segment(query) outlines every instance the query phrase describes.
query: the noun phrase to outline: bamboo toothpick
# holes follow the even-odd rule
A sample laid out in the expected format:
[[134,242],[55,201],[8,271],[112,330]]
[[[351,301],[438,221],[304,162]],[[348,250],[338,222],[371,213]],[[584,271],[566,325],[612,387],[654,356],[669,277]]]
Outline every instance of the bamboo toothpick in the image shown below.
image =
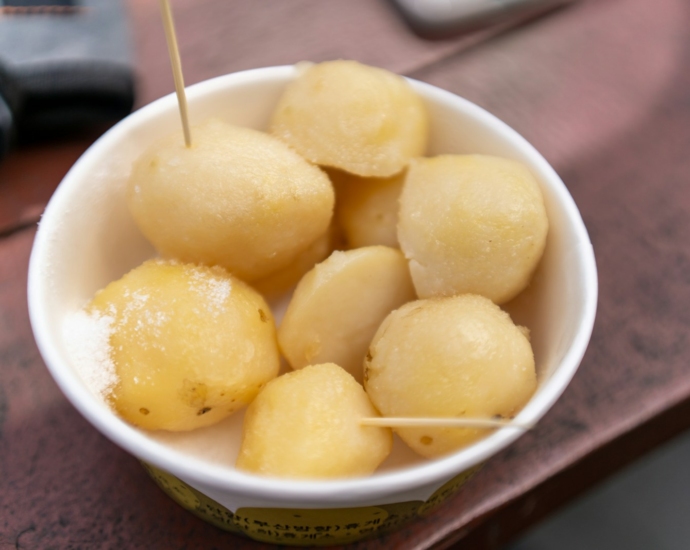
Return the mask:
[[465,418],[429,418],[385,417],[360,418],[360,425],[384,427],[456,427],[479,428],[494,429],[498,428],[509,427],[527,430],[533,428],[533,424],[520,423],[509,419]]
[[187,148],[191,147],[192,143],[188,117],[187,104],[181,63],[172,13],[169,0],[160,0],[160,6],[170,58],[177,97],[183,129],[185,144]]

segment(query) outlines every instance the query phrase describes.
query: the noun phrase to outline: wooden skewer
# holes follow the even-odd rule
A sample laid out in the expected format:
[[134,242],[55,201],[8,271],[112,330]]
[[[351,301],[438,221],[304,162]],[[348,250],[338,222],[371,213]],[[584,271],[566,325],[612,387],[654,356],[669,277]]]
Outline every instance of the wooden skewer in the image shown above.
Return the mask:
[[185,144],[188,149],[192,144],[191,135],[188,117],[187,104],[181,63],[172,13],[169,0],[160,0],[160,6],[170,58],[177,97],[183,129]]
[[368,426],[391,427],[461,427],[493,429],[507,427],[518,428],[524,430],[528,430],[534,427],[534,424],[516,422],[510,419],[468,418],[418,418],[396,417],[368,417],[360,419],[360,424]]

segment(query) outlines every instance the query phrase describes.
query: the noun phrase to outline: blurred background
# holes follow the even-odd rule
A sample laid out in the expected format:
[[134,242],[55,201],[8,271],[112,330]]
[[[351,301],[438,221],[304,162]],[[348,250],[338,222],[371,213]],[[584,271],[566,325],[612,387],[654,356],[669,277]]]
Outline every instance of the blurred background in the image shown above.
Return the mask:
[[507,546],[503,550],[605,550],[623,548],[627,550],[681,550],[690,547],[690,525],[687,520],[690,506],[690,435],[686,433],[671,443],[641,459],[621,472],[592,489],[574,502],[546,517],[544,522],[532,528],[517,541]]

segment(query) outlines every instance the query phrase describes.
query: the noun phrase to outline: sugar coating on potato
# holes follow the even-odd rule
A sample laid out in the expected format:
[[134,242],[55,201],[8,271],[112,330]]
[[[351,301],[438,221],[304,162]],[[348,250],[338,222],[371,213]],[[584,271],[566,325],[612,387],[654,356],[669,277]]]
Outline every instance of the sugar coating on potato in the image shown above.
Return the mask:
[[381,246],[373,246],[342,252],[338,250],[303,277],[296,289],[278,331],[280,349],[292,368],[297,369],[316,363],[331,362],[338,364],[358,380],[362,381],[362,367],[367,348],[379,325],[390,312],[408,301],[416,298],[405,259],[399,250]]
[[86,311],[95,319],[109,319],[109,354],[119,380],[110,393],[109,400],[119,415],[129,422],[146,429],[189,430],[214,424],[250,402],[264,385],[278,374],[279,362],[274,322],[270,310],[261,296],[247,285],[221,268],[151,259],[96,294]]
[[399,244],[410,262],[410,269],[417,293],[421,298],[468,293],[481,294],[500,304],[510,300],[526,287],[544,251],[548,229],[548,221],[540,189],[534,177],[524,165],[515,161],[486,155],[444,155],[435,158],[415,159],[410,165],[401,196],[398,229]]
[[336,218],[343,230],[348,246],[352,248],[376,245],[381,245],[398,248],[397,227],[400,196],[406,173],[402,172],[389,178],[363,178],[352,175],[340,182],[336,189]]
[[402,170],[411,158],[424,154],[428,133],[428,118],[424,104],[402,77],[381,69],[363,65],[353,61],[340,60],[311,65],[302,70],[300,75],[287,86],[272,117],[270,132],[292,147],[311,162],[340,169],[362,176],[388,177]]
[[163,256],[190,262],[221,266],[246,281],[258,279],[287,265],[326,231],[332,217],[334,193],[328,177],[318,168],[311,165],[280,141],[264,133],[212,120],[192,130],[193,146],[187,149],[178,131],[150,147],[134,164],[128,185],[128,206],[139,228]]
[[319,479],[353,477],[371,474],[388,455],[392,447],[392,434],[389,429],[361,426],[358,421],[364,417],[379,416],[362,387],[346,371],[334,364],[318,364],[283,375],[268,383],[247,410],[244,421],[242,441],[236,465],[238,469],[266,476],[302,479]]
[[[452,297],[427,299],[409,303],[390,314],[382,324],[371,344],[365,364],[365,389],[383,416],[406,417],[448,417],[511,418],[522,408],[534,393],[537,382],[532,348],[522,329],[514,325],[508,314],[486,298],[476,295],[463,295]],[[410,447],[422,456],[435,457],[457,450],[493,432],[483,429],[457,428],[395,428],[395,430]]]

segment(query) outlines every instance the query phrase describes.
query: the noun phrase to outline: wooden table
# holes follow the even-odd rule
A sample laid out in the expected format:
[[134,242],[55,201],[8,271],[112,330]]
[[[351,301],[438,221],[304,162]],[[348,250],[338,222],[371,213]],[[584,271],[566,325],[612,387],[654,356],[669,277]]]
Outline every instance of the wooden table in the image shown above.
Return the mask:
[[[412,36],[384,0],[304,0],[248,2],[239,0],[178,0],[174,2],[187,83],[245,68],[333,58],[352,58],[396,71],[450,90],[487,108],[527,137],[559,171],[582,212],[597,254],[601,301],[591,345],[572,384],[538,427],[496,457],[457,495],[435,512],[388,536],[354,545],[356,549],[496,548],[602,478],[690,426],[690,70],[690,6],[686,0],[584,0],[554,14],[487,40],[488,34],[430,43]],[[35,347],[25,306],[27,263],[38,218],[55,186],[93,137],[18,149],[0,164],[0,548],[255,548],[268,547],[218,531],[179,508],[151,483],[137,461],[104,438],[75,411],[54,385]],[[156,1],[130,1],[130,10],[139,74],[139,105],[173,90]]]

